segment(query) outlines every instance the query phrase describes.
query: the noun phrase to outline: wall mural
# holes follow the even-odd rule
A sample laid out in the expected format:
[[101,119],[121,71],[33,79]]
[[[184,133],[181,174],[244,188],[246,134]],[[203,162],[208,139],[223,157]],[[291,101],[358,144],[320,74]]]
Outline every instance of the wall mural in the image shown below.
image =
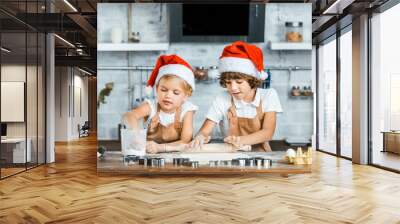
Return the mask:
[[215,18],[191,16],[195,5],[148,3],[103,3],[98,5],[98,156],[98,171],[106,173],[142,174],[147,173],[184,174],[203,173],[213,174],[230,173],[301,173],[310,172],[313,151],[311,147],[313,133],[313,98],[314,82],[311,72],[311,4],[285,3],[230,5],[196,5],[210,11],[216,11]]

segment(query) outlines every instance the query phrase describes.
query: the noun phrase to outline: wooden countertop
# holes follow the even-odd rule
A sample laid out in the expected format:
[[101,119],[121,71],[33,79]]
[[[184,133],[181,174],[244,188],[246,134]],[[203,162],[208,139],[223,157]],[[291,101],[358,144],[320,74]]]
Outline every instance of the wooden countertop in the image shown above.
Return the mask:
[[[256,174],[282,174],[280,175],[311,173],[311,165],[295,165],[285,163],[282,159],[285,153],[286,152],[246,152],[224,153],[163,153],[146,156],[149,157],[165,158],[165,166],[161,167],[154,167],[135,164],[124,164],[122,154],[119,152],[106,152],[105,157],[97,159],[97,168],[98,174],[129,175],[185,175],[189,174],[202,175],[219,175]],[[260,157],[272,160],[272,166],[268,168],[260,167],[221,166],[215,167],[210,167],[208,164],[208,160],[230,160],[234,158],[251,158],[253,157]],[[172,164],[172,158],[189,158],[193,161],[199,161],[199,167],[195,168],[187,166],[178,166]]]

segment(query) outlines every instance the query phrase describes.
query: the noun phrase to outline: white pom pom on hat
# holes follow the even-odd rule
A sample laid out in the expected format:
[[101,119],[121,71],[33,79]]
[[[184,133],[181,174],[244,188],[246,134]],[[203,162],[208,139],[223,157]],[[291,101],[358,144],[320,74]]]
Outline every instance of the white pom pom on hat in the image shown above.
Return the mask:
[[153,91],[153,87],[151,86],[146,86],[145,88],[145,92],[146,96],[150,97],[151,95],[152,97]]

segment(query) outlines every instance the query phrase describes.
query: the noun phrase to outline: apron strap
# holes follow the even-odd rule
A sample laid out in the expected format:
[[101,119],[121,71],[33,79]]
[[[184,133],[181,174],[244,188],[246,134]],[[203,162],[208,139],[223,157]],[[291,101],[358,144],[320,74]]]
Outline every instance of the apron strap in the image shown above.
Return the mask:
[[236,111],[234,102],[232,96],[231,99],[231,105],[229,109],[228,108],[228,113],[227,115],[229,123],[229,128],[228,135],[233,136],[238,136],[239,134],[239,128],[238,119]]
[[235,106],[233,99],[232,97],[231,100],[231,105],[228,110],[228,119],[237,118],[237,114]]
[[[150,123],[150,127],[152,127],[153,128],[157,126],[159,122],[160,111],[160,107],[157,103],[157,110],[156,114],[152,117]],[[180,107],[176,110],[175,114],[174,127],[176,128],[180,128],[181,124],[180,119],[181,111],[181,107]]]
[[258,119],[263,120],[264,115],[263,111],[263,107],[262,100],[261,98],[260,101],[259,106],[257,106],[256,111],[257,111],[257,115]]
[[159,104],[157,102],[157,111],[155,115],[151,118],[150,124],[150,128],[155,128],[158,124],[159,122],[160,108]]
[[180,119],[181,115],[181,106],[176,110],[175,115],[174,125],[175,129],[180,128],[181,128],[181,123]]

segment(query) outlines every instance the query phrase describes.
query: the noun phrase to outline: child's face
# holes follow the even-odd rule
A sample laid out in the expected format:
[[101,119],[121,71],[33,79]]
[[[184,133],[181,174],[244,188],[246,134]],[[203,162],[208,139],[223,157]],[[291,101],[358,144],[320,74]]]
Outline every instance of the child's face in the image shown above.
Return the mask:
[[164,78],[160,79],[160,80],[157,87],[157,97],[158,103],[163,111],[168,112],[173,112],[187,100],[188,96],[185,90],[182,82],[184,82],[183,80],[177,77],[171,77],[167,79]]
[[226,81],[226,86],[228,93],[236,99],[239,100],[243,100],[248,98],[251,93],[252,95],[252,89],[248,82],[244,79],[231,79]]

